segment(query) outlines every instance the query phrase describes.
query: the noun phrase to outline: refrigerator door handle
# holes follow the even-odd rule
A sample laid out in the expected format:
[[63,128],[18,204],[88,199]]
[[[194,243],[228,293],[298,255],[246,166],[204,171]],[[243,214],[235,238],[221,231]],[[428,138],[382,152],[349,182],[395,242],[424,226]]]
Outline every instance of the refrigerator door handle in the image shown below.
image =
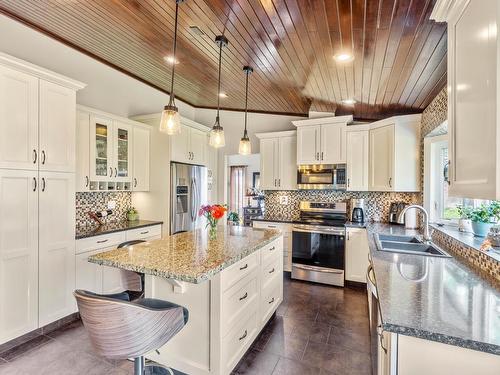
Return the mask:
[[196,178],[193,179],[194,185],[194,193],[193,193],[195,205],[194,208],[194,215],[193,222],[195,222],[197,217],[196,216],[198,209],[199,205],[199,201],[198,188]]
[[193,223],[194,221],[195,201],[195,183],[193,178],[191,181],[191,219]]

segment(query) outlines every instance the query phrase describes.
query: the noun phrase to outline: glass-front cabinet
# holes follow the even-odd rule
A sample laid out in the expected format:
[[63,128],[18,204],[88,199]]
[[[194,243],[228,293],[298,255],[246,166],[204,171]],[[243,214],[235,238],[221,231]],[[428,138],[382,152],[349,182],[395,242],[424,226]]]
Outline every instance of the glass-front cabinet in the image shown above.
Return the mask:
[[[108,118],[94,115],[91,115],[90,124],[90,180],[99,184],[98,190],[128,190],[132,181],[131,166],[131,152],[132,148],[131,131],[132,127],[127,124],[123,124]],[[103,183],[108,184],[104,188]]]

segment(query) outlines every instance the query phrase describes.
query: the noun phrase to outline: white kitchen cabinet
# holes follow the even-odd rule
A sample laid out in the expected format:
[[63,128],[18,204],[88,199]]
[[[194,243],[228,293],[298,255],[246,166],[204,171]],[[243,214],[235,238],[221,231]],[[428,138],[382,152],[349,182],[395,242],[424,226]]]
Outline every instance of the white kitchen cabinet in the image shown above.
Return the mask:
[[90,113],[79,110],[77,111],[76,134],[76,167],[75,186],[77,192],[85,192],[90,190]]
[[76,311],[76,306],[73,294],[75,287],[75,207],[74,203],[75,185],[75,174],[55,172],[40,172],[39,185],[39,293],[39,323],[41,327]]
[[38,199],[37,172],[33,171],[4,169],[0,169],[0,344],[38,328]]
[[132,191],[149,191],[150,173],[150,129],[146,127],[134,126],[133,129],[133,148],[132,153],[133,166],[132,168],[133,178]]
[[183,119],[181,133],[174,136],[170,137],[171,153],[171,161],[182,162],[192,164],[203,165],[207,164],[206,152],[207,136],[207,132],[185,124],[187,123],[191,123],[188,119]]
[[132,175],[131,171],[132,161],[132,126],[115,120],[113,128],[113,146],[114,176],[114,180],[118,182],[132,182]]
[[369,191],[389,191],[416,192],[420,191],[420,127],[421,115],[406,115],[393,117],[370,124],[369,139]]
[[75,289],[79,289],[88,291],[99,294],[102,294],[103,278],[102,266],[89,262],[87,258],[103,251],[100,249],[81,253],[76,255]]
[[90,177],[92,181],[111,181],[114,173],[113,166],[113,120],[99,114],[90,113]]
[[34,76],[0,65],[0,168],[8,168],[38,170],[38,78]]
[[[369,131],[367,128],[363,130],[348,130],[346,134],[347,141],[346,152],[347,184],[347,191],[368,191],[369,169]],[[352,128],[357,128],[361,126],[352,126]]]
[[261,133],[255,134],[260,140],[261,167],[260,171],[261,175],[260,186],[262,190],[292,190],[296,189],[296,182],[297,164],[296,160],[297,144],[296,131],[283,131],[285,132],[265,133]]
[[362,228],[347,227],[346,232],[347,238],[345,250],[345,279],[351,281],[363,283],[366,283],[366,273],[369,263],[368,256],[369,252],[368,239],[366,229]]
[[40,80],[39,87],[39,168],[44,171],[65,172],[75,172],[75,145],[76,101],[76,93],[74,89],[61,86],[51,82]]
[[283,270],[287,272],[292,272],[292,225],[288,223],[278,222],[274,222],[254,220],[252,224],[254,228],[261,229],[279,229],[283,234]]
[[346,163],[346,136],[347,124],[353,120],[352,116],[341,116],[335,117],[301,120],[292,122],[297,128],[297,165],[324,164],[342,164]]
[[472,0],[468,1],[438,1],[431,17],[441,22],[448,21],[448,103],[449,175],[450,179],[449,196],[492,200],[500,198],[500,161],[497,155],[500,147],[498,135],[500,130],[499,74],[500,70],[500,41],[497,30],[500,19],[500,5],[498,0]]

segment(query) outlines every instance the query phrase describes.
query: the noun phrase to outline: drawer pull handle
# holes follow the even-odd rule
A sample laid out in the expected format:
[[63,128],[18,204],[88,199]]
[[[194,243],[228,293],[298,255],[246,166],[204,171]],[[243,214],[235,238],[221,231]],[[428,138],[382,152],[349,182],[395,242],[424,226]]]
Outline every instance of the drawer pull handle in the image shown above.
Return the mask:
[[243,296],[239,298],[240,301],[246,299],[248,297],[248,293],[246,292]]
[[238,269],[243,270],[244,270],[248,268],[248,264],[246,264]]
[[275,246],[274,246],[270,248],[269,251],[274,251],[275,250]]
[[105,240],[100,240],[96,242],[100,244],[103,243],[104,243],[108,241],[108,239],[103,239]]
[[140,232],[141,235],[146,234],[150,233],[148,232],[150,231],[143,231],[145,232]]
[[274,296],[268,303],[268,304],[272,304],[275,300]]
[[247,337],[247,333],[248,333],[246,329],[244,333],[240,338],[239,336],[239,341],[240,341],[246,338]]
[[273,274],[271,273],[275,272],[275,268],[271,268],[273,269],[269,271],[269,274]]
[[276,226],[274,225],[268,225],[268,228],[276,228]]

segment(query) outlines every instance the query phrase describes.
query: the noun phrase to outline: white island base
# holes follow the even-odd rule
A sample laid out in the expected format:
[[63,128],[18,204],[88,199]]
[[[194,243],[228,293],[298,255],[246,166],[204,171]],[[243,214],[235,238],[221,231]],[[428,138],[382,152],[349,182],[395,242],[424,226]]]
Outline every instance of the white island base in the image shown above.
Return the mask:
[[229,375],[283,300],[283,237],[280,237],[215,275],[207,281],[197,284],[146,275],[146,291],[147,297],[165,300],[184,306],[189,310],[189,322],[168,344],[159,349],[160,354],[150,353],[147,358],[190,375]]

